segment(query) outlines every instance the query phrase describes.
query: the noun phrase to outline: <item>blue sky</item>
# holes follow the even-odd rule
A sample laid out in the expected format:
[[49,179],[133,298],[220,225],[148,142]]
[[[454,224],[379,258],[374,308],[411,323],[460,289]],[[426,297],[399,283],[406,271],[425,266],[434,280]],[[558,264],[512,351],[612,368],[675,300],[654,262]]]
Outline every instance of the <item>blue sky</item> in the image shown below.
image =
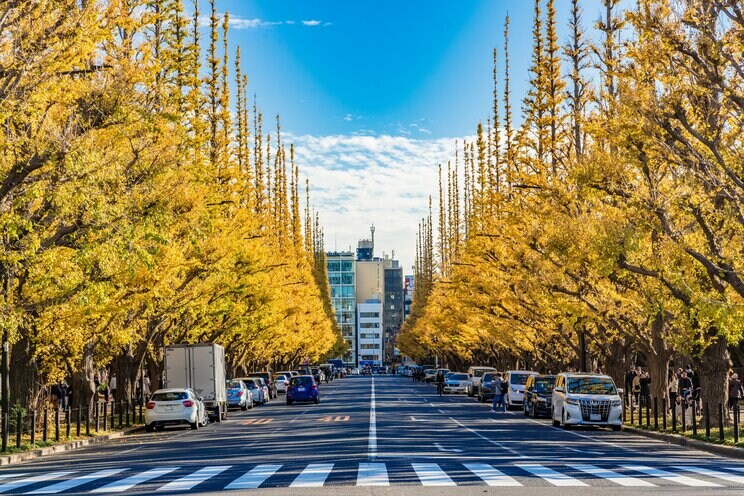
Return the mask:
[[[472,135],[477,124],[490,116],[492,93],[492,48],[503,48],[503,25],[507,10],[511,18],[511,48],[513,100],[517,121],[522,98],[527,88],[533,2],[526,0],[333,0],[217,0],[218,10],[231,13],[231,46],[241,45],[243,70],[250,76],[250,91],[257,93],[259,105],[267,117],[281,113],[283,129],[297,144],[301,168],[313,185],[315,203],[327,232],[326,247],[345,249],[367,234],[370,223],[377,225],[378,253],[395,251],[407,269],[413,262],[416,225],[427,209],[427,196],[436,191],[436,166],[454,155],[454,140]],[[584,24],[590,27],[599,16],[600,0],[585,0]],[[557,0],[562,42],[567,38],[568,0]],[[207,2],[202,2],[202,11],[206,13]]]

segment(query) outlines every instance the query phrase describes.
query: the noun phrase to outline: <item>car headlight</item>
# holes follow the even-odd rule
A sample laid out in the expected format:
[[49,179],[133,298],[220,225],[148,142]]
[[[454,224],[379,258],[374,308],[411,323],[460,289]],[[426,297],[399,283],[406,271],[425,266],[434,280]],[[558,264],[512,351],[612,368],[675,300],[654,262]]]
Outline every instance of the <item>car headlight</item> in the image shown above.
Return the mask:
[[567,398],[566,399],[566,403],[570,405],[579,405],[579,401],[575,399]]
[[621,400],[613,400],[612,403],[612,407],[618,407],[622,405]]

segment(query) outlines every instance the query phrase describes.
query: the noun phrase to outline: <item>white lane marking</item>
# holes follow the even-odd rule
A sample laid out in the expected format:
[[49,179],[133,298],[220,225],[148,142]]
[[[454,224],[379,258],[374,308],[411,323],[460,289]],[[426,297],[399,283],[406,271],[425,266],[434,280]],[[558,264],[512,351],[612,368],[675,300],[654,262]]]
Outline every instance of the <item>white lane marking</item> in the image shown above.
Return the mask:
[[176,470],[181,467],[163,467],[149,470],[92,490],[91,493],[123,492],[137,485],[167,474]]
[[[696,466],[684,466],[680,465],[675,467],[676,469],[695,473],[706,476],[740,484],[744,484],[744,476],[741,476],[704,468]],[[744,471],[744,468],[739,470]]]
[[64,476],[74,473],[73,471],[66,471],[62,472],[55,472],[38,475],[12,482],[4,484],[0,486],[0,493],[11,491],[23,487],[33,484],[57,479]]
[[357,481],[356,486],[388,486],[390,485],[385,463],[360,463],[359,466]]
[[375,390],[375,386],[374,377],[372,377],[371,386],[370,412],[369,421],[368,448],[368,456],[371,462],[375,460],[377,453],[377,442],[376,419]]
[[521,484],[513,478],[487,464],[473,463],[468,464],[464,464],[465,467],[484,481],[487,485],[492,487],[517,486],[521,486]]
[[564,447],[565,449],[579,453],[585,454],[600,455],[604,455],[604,453],[602,452],[587,450],[582,450],[570,447]]
[[412,466],[421,482],[423,486],[456,486],[456,485],[445,472],[441,469],[439,465],[431,463],[412,463]]
[[736,467],[731,466],[727,467],[722,467],[728,470],[731,470],[740,472],[744,472],[744,467]]
[[322,487],[333,468],[334,464],[330,463],[331,464],[309,464],[288,487]]
[[121,468],[123,469],[116,469],[102,470],[97,472],[61,482],[26,493],[27,494],[56,494],[85,484],[100,479],[110,477],[128,469]]
[[18,477],[22,477],[28,475],[28,473],[14,473],[12,474],[0,474],[0,480]]
[[630,477],[623,474],[591,465],[577,464],[570,464],[569,467],[610,481],[619,485],[629,487],[656,487],[654,484],[634,477]]
[[583,487],[588,485],[579,480],[539,464],[516,464],[514,465],[546,481],[555,486],[568,486]]
[[647,466],[633,465],[623,465],[624,468],[630,470],[647,474],[648,475],[681,484],[686,486],[699,487],[721,487],[721,485],[706,481],[703,481],[682,475]]
[[258,465],[225,487],[225,489],[253,489],[257,488],[266,480],[282,467],[282,465]]
[[444,415],[445,413],[443,410],[439,409],[438,408],[438,412]]
[[427,420],[423,419],[418,419],[415,417],[410,415],[411,421],[418,422],[424,422]]
[[466,426],[457,420],[452,417],[448,418],[461,427],[467,430],[478,437],[490,443],[507,451],[520,458],[527,458],[527,457],[508,447],[500,443],[496,442],[492,440],[472,429]]
[[212,467],[206,467],[169,483],[159,488],[158,491],[187,491],[199,484],[223,472],[232,466],[214,466]]
[[452,449],[444,448],[441,444],[437,443],[434,443],[434,445],[439,451],[443,452],[447,452],[462,453],[463,450],[459,449]]

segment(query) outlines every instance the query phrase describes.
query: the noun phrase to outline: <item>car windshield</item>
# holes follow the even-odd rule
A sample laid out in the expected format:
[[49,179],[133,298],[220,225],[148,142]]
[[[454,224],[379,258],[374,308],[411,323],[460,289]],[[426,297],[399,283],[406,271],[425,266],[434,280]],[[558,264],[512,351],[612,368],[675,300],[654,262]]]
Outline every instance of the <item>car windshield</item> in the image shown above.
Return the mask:
[[293,377],[290,383],[291,386],[307,386],[312,385],[313,381],[312,378],[308,377]]
[[599,377],[583,377],[581,378],[569,378],[568,383],[568,393],[581,394],[588,394],[611,395],[617,394],[615,386],[611,379]]
[[240,381],[234,380],[232,381],[227,381],[227,388],[230,389],[240,389],[241,387]]
[[424,371],[427,374],[431,374],[435,373],[435,370],[431,369],[428,369]]
[[473,372],[473,376],[476,377],[481,377],[485,374],[487,373],[487,369],[474,369]]
[[245,383],[248,389],[256,389],[257,387],[255,382],[251,380],[244,380],[243,382]]
[[494,380],[496,376],[492,373],[487,373],[483,375],[483,377],[482,381],[485,382],[489,382]]
[[555,378],[536,378],[534,385],[534,390],[539,393],[552,393],[555,383]]
[[509,378],[509,382],[513,385],[524,385],[527,381],[529,377],[529,374],[510,374]]
[[449,376],[449,380],[454,381],[463,381],[468,379],[468,375],[463,373],[454,373]]
[[151,399],[153,401],[175,401],[184,400],[188,399],[188,394],[185,392],[156,392]]
[[286,381],[287,379],[285,375],[275,375],[274,378],[275,381]]

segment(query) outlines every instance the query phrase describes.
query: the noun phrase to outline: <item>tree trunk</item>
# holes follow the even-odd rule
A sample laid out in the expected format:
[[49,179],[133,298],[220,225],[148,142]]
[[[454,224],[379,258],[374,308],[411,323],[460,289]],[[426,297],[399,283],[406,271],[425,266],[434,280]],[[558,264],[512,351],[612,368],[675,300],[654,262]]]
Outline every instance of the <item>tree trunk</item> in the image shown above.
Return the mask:
[[94,379],[95,375],[94,354],[94,346],[91,342],[84,347],[82,356],[77,371],[72,375],[73,407],[80,406],[90,409],[96,389]]
[[660,401],[665,397],[669,403],[668,392],[668,382],[667,378],[668,374],[669,363],[673,353],[666,339],[666,326],[664,316],[660,311],[651,324],[651,347],[647,351],[648,368],[651,381],[650,386],[650,393],[651,397],[656,398]]
[[[719,403],[722,404],[725,410],[728,399],[728,393],[727,374],[730,356],[727,348],[727,344],[725,338],[717,336],[715,340],[707,347],[703,351],[697,363],[701,390],[701,395],[703,403],[709,403],[711,412],[717,412]],[[711,415],[711,426],[718,427],[718,415]]]
[[624,388],[625,375],[629,367],[628,363],[627,350],[628,347],[625,339],[617,339],[607,345],[606,349],[604,350],[606,354],[603,358],[602,368],[604,373],[612,377],[618,387]]
[[[21,329],[23,336],[20,340],[13,344],[10,351],[9,364],[9,402],[11,409],[14,405],[19,404],[24,407],[37,409],[43,405],[36,401],[38,392],[43,385],[37,364],[33,356],[32,346],[29,339],[26,336],[27,332],[25,329]],[[49,398],[45,393],[40,399],[44,401]]]

